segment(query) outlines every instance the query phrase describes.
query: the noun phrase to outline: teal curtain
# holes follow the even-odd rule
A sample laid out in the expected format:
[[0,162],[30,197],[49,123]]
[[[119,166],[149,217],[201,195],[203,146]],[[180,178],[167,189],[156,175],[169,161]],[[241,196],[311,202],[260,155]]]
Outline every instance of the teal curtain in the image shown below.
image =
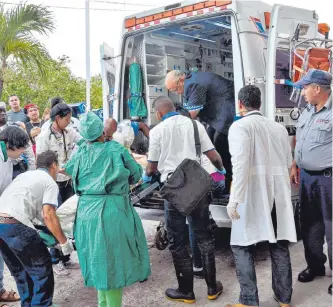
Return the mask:
[[144,102],[142,90],[143,90],[142,78],[141,69],[140,65],[136,63],[132,63],[130,66],[129,71],[130,96],[128,103],[129,107],[130,117],[147,117],[147,110],[146,106]]

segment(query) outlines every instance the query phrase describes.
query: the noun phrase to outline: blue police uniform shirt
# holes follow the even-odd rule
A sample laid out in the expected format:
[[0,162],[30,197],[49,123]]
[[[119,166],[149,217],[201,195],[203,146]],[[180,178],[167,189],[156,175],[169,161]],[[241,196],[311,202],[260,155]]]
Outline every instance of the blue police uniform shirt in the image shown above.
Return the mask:
[[234,82],[226,79],[216,74],[209,72],[190,72],[186,74],[184,86],[184,107],[189,111],[193,111],[200,110],[198,116],[202,122],[203,121],[216,130],[226,135],[234,119],[235,113]]
[[297,165],[301,168],[312,171],[320,171],[332,167],[332,97],[331,95],[322,109],[316,112],[315,106],[308,104],[301,115],[296,126],[296,136],[295,159]]

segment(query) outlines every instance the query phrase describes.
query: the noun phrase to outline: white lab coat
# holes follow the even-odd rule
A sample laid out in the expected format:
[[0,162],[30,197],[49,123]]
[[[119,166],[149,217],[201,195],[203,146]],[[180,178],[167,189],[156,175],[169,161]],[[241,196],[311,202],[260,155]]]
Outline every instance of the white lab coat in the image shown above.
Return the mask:
[[[240,216],[239,220],[233,221],[231,235],[231,245],[248,246],[265,240],[275,244],[277,240],[287,240],[291,242],[297,242],[293,210],[291,199],[291,189],[289,177],[289,169],[292,163],[292,157],[287,130],[281,125],[261,116],[259,112],[251,112],[245,117],[233,123],[229,131],[229,147],[232,158],[233,172],[233,179],[230,198],[230,202],[235,202],[239,204],[237,210]],[[271,216],[274,200],[277,214],[277,237],[274,231]]]

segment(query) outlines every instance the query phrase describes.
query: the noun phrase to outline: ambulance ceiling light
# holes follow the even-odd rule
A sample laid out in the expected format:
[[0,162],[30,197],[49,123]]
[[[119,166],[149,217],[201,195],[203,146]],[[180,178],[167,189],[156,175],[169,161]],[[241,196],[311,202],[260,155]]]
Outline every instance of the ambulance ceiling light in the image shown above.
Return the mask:
[[205,21],[205,22],[216,26],[228,29],[231,29],[231,26],[223,23],[214,21],[206,20]]
[[185,31],[190,32],[203,30],[205,27],[204,25],[198,24],[188,24],[190,25],[186,25],[179,28],[183,31]]
[[181,33],[173,32],[169,32],[172,34],[173,34],[186,37],[195,39],[200,40],[206,41],[214,43],[216,43],[216,41],[208,39],[202,38],[195,36],[185,34]]

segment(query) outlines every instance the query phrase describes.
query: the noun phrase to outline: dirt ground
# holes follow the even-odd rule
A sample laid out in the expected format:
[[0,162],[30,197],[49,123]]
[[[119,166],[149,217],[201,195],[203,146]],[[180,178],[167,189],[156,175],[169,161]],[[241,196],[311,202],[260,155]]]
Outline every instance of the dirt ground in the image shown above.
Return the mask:
[[[150,247],[150,251],[152,270],[152,276],[144,283],[134,285],[125,289],[124,294],[123,307],[159,307],[185,306],[181,303],[176,303],[169,301],[164,298],[164,292],[166,288],[176,286],[176,280],[173,268],[171,256],[169,250],[159,251],[153,247],[153,240],[157,223],[153,222],[144,221],[144,225],[148,242]],[[216,258],[218,279],[222,281],[224,286],[224,292],[218,300],[211,302],[206,299],[206,288],[204,280],[195,280],[195,293],[197,302],[191,306],[209,307],[225,306],[228,303],[236,303],[239,293],[239,288],[235,272],[233,258],[230,248],[228,246],[228,234],[224,232],[217,235],[216,239],[217,243]],[[332,298],[327,292],[328,287],[331,282],[332,277],[327,276],[319,278],[312,282],[307,284],[302,284],[297,281],[297,276],[299,272],[305,268],[302,241],[290,247],[292,262],[294,285],[294,290],[292,302],[294,307],[328,307],[332,306]],[[56,276],[56,284],[54,302],[58,307],[93,307],[97,306],[96,293],[94,289],[89,289],[84,287],[82,278],[79,270],[71,272],[70,276],[60,278]],[[256,265],[257,277],[261,307],[278,307],[277,303],[273,300],[273,294],[271,288],[271,274],[269,253],[266,245],[259,245],[256,250]],[[6,270],[5,279],[5,284],[8,289],[16,289],[14,281]],[[17,303],[10,306],[21,306]],[[327,270],[327,275],[331,275],[329,270]]]

